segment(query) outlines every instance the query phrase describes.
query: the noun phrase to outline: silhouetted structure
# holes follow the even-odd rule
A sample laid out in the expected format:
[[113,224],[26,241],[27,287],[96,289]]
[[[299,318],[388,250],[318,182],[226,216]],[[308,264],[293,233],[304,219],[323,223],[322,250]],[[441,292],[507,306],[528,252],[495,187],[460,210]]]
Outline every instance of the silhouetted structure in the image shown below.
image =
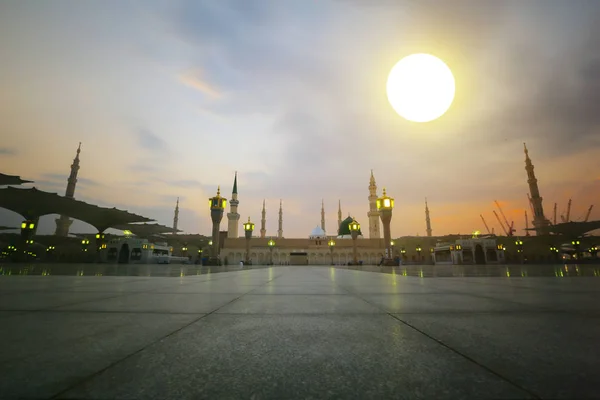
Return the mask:
[[[76,155],[71,166],[71,169],[65,194],[65,197],[72,199],[74,198],[75,190],[77,182],[77,177],[80,166],[79,164],[80,162],[79,156],[81,151],[81,142],[80,142],[77,150]],[[71,225],[73,221],[65,215],[61,215],[59,219],[55,219],[56,225],[55,235],[64,237],[68,236],[68,232]]]
[[526,164],[525,168],[527,172],[530,195],[530,199],[533,212],[533,225],[537,235],[547,234],[550,223],[544,215],[542,201],[543,199],[540,195],[536,177],[535,178],[534,167],[528,153],[528,150],[524,142],[525,164]]

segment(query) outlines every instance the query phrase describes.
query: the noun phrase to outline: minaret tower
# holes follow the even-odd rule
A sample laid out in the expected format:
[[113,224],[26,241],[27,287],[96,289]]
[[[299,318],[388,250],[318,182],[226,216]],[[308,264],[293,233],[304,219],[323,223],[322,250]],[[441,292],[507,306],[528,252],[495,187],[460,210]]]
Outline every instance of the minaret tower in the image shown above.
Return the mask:
[[282,205],[282,201],[280,198],[279,220],[278,225],[278,238],[281,239],[283,238],[283,216]]
[[341,225],[342,219],[341,202],[341,200],[338,200],[338,232]]
[[527,172],[531,201],[530,199],[533,210],[533,224],[537,235],[548,233],[546,228],[550,225],[549,221],[545,218],[542,203],[542,198],[540,195],[539,190],[534,172],[534,167],[528,153],[528,150],[524,142],[525,164],[526,164],[525,169]]
[[427,237],[431,237],[432,235],[431,223],[430,218],[430,214],[427,201],[427,198],[425,198],[425,209],[426,225],[426,229]]
[[240,215],[237,211],[239,203],[238,199],[237,178],[237,172],[235,172],[234,182],[233,187],[232,194],[232,198],[230,201],[230,211],[227,215],[228,221],[228,238],[239,238],[238,232]]
[[178,226],[179,207],[179,198],[178,196],[174,213],[173,226],[173,234],[177,234]]
[[378,210],[376,205],[377,197],[377,188],[372,169],[371,172],[369,188],[369,212],[367,213],[369,220],[369,238],[374,239],[380,239],[380,214]]
[[261,238],[265,238],[266,236],[266,217],[265,200],[263,200],[262,216],[261,221],[261,225],[260,236]]
[[[81,150],[81,142],[80,142],[77,150],[76,155],[71,166],[71,170],[66,190],[65,197],[73,199],[75,191],[77,181],[77,177],[80,167],[79,165],[80,161],[79,157]],[[73,221],[67,216],[61,215],[59,219],[55,219],[56,225],[55,235],[64,237],[68,236],[68,232],[71,225]]]
[[322,198],[321,220],[321,229],[325,232],[326,232],[325,219],[324,201]]

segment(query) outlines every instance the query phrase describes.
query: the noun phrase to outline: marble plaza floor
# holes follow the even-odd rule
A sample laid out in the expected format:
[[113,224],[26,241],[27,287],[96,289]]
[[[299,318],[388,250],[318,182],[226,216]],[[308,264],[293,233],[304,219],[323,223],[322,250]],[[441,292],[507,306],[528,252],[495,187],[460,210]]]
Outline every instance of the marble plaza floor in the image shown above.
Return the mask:
[[600,277],[472,277],[426,278],[323,267],[275,267],[182,277],[94,276],[0,276],[0,398],[38,399],[322,399],[364,399],[599,398]]

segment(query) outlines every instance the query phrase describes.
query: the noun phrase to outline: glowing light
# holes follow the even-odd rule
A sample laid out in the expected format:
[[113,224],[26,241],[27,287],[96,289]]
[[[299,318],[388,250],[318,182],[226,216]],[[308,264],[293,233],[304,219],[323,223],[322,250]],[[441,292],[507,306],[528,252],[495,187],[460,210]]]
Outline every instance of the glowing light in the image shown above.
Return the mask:
[[433,55],[425,54],[413,54],[402,59],[390,71],[387,82],[387,96],[392,107],[401,117],[414,122],[429,122],[442,116],[451,106],[455,93],[455,80],[449,67],[441,60]]

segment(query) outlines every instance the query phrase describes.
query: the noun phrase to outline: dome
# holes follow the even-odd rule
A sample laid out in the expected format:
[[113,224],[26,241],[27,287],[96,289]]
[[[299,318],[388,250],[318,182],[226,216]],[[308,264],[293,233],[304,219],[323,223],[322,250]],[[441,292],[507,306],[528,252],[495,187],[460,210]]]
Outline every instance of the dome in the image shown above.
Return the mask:
[[[346,236],[350,237],[351,233],[349,227],[350,223],[353,221],[353,217],[347,217],[346,219],[341,222],[338,232],[338,237]],[[358,236],[362,236],[362,232],[359,228]]]
[[319,238],[326,237],[326,233],[319,225],[312,230],[310,235],[309,238]]

